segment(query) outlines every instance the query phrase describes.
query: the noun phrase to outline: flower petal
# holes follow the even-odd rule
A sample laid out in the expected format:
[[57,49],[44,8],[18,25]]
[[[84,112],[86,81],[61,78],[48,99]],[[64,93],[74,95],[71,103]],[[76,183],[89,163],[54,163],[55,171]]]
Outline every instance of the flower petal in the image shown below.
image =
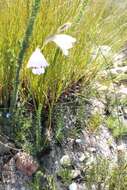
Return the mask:
[[57,44],[60,49],[62,50],[63,54],[67,56],[68,55],[68,51],[67,50],[71,49],[76,41],[76,38],[73,38],[72,36],[64,34],[57,34],[52,36],[51,36],[46,39],[45,44],[46,44],[51,41],[52,41]]
[[44,74],[45,70],[44,68],[33,68],[32,71],[32,73],[37,75]]
[[59,35],[55,35],[52,37],[52,41],[53,41],[62,49],[68,49],[72,48],[74,44],[76,41],[76,39],[68,35],[64,34],[57,34]]
[[69,51],[66,49],[64,49],[62,50],[64,55],[67,56],[69,55]]
[[38,48],[36,48],[36,49],[31,56],[28,62],[27,67],[28,68],[34,68],[47,67],[48,65],[48,64],[43,54],[42,54],[40,49]]

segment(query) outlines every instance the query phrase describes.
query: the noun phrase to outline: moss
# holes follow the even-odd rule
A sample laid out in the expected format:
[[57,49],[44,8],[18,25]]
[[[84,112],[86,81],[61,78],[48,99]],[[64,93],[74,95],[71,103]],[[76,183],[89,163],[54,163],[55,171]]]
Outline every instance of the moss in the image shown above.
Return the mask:
[[110,129],[114,137],[118,138],[119,137],[123,136],[127,134],[127,126],[121,122],[120,118],[111,116],[109,116],[106,120],[107,127]]

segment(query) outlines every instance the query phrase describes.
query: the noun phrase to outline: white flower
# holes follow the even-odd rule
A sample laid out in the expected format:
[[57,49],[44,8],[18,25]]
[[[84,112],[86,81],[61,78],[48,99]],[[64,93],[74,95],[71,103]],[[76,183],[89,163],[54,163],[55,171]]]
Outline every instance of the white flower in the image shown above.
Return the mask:
[[69,53],[68,50],[71,49],[76,41],[76,39],[69,35],[63,34],[57,34],[52,36],[51,36],[46,39],[45,43],[47,43],[51,41],[52,41],[58,45],[58,46],[62,51],[65,56],[68,56]]
[[34,74],[35,74],[39,75],[44,73],[45,71],[45,67],[49,66],[48,65],[48,64],[43,54],[42,54],[40,49],[38,48],[36,48],[36,49],[32,54],[28,62],[27,67],[27,68],[31,68],[33,73]]
[[33,74],[35,74],[39,75],[44,73],[45,71],[45,69],[43,68],[33,68],[32,71]]

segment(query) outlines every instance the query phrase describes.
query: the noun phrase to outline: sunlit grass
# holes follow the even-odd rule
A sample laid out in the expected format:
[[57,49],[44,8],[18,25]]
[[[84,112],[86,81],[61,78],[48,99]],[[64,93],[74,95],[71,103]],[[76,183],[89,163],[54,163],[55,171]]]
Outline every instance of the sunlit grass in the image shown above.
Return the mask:
[[[127,36],[127,29],[126,24],[127,12],[126,10],[122,11],[118,9],[111,7],[108,0],[106,2],[101,0],[93,1],[82,1],[78,0],[68,1],[56,0],[54,1],[42,1],[39,13],[34,26],[33,34],[26,52],[23,66],[21,72],[21,81],[36,100],[37,104],[47,102],[51,104],[52,107],[63,91],[70,85],[77,81],[84,76],[84,83],[88,85],[95,77],[98,70],[104,62],[97,59],[91,62],[91,55],[93,48],[99,45],[110,45],[114,54],[118,50],[123,46]],[[31,1],[27,0],[25,2],[21,0],[14,0],[0,7],[0,59],[0,83],[1,103],[6,107],[11,97],[14,84],[17,60],[18,55],[30,13],[32,5]],[[52,43],[48,44],[42,51],[50,65],[47,69],[45,74],[40,76],[34,75],[26,68],[26,65],[30,56],[37,46],[42,47],[45,39],[50,35],[55,34],[59,26],[67,22],[72,22],[72,27],[64,33],[69,34],[77,39],[77,42],[74,48],[70,50],[69,58],[64,56],[61,51],[58,52],[56,45]],[[55,57],[57,51],[57,57]]]

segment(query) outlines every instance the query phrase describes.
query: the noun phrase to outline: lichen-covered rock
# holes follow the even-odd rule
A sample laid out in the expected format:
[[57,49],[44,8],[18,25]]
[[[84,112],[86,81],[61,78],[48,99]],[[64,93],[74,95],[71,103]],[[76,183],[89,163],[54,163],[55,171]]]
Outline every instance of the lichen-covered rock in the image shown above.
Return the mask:
[[15,161],[15,157],[12,157],[7,163],[2,166],[2,178],[0,182],[1,182],[0,190],[30,190],[32,189],[28,186],[28,182],[29,183],[31,182],[31,178],[23,174],[21,171],[17,170]]
[[21,153],[17,153],[15,156],[16,160],[16,165],[17,169],[18,169],[24,173],[25,175],[32,176],[32,174],[36,172],[38,168],[38,164],[33,158],[33,157],[28,154],[24,152],[19,152]]
[[[14,147],[15,149],[15,147],[14,143],[10,142],[7,136],[4,136],[0,135],[0,156],[4,155],[5,154],[9,153],[9,151],[13,149]],[[1,129],[1,125],[0,127]]]

